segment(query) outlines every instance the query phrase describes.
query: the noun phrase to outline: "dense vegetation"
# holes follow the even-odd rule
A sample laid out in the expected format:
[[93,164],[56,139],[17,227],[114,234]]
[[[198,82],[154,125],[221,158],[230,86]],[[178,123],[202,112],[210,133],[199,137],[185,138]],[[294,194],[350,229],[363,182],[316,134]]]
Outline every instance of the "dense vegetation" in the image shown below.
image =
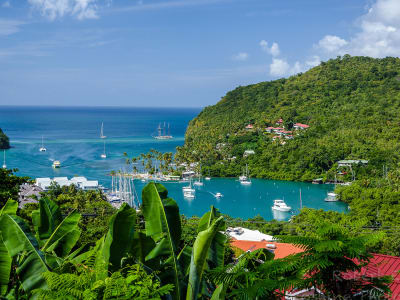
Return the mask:
[[[356,178],[382,176],[384,165],[391,169],[396,168],[400,157],[400,143],[398,138],[400,131],[400,58],[375,59],[366,57],[351,57],[347,55],[325,62],[303,74],[299,74],[288,78],[241,87],[229,92],[216,105],[207,107],[190,123],[186,133],[184,146],[179,148],[177,157],[183,161],[200,161],[203,167],[203,172],[215,176],[238,176],[242,171],[243,166],[247,163],[252,177],[307,181],[319,177],[334,180],[338,160],[347,159],[369,159],[368,167],[355,169]],[[276,121],[282,118],[286,129],[291,129],[294,123],[308,124],[310,128],[294,134],[294,138],[282,145],[279,141],[272,141],[272,135],[265,132],[267,126],[277,126]],[[244,150],[255,150],[255,154],[243,158]],[[254,124],[254,130],[245,130],[247,124]],[[345,177],[341,180],[349,180]]]
[[[83,192],[55,187],[41,197],[36,209],[18,209],[18,203],[11,199],[0,208],[0,291],[2,296],[11,299],[121,299],[277,299],[282,297],[284,290],[293,286],[302,287],[321,286],[326,296],[351,296],[375,293],[377,299],[389,291],[390,278],[365,278],[361,281],[348,280],[341,276],[342,272],[361,270],[361,266],[354,263],[353,258],[367,264],[371,256],[370,249],[384,238],[381,233],[355,234],[356,230],[351,230],[340,225],[327,222],[316,223],[312,234],[301,236],[277,236],[282,242],[290,242],[303,248],[305,252],[282,259],[274,259],[273,253],[262,249],[234,258],[231,252],[227,251],[228,239],[222,232],[227,224],[240,221],[224,217],[213,207],[201,218],[187,219],[179,214],[179,208],[174,200],[168,197],[168,191],[160,184],[149,183],[144,189],[142,195],[143,204],[139,212],[125,204],[108,219],[108,225],[102,229],[104,234],[98,238],[93,234],[90,242],[84,231],[106,217],[100,213],[90,216],[97,221],[82,226],[82,221],[91,206],[101,206],[101,201],[105,202],[104,207],[108,209],[106,201],[94,192]],[[269,230],[280,231],[282,223],[273,222]]]
[[3,132],[1,128],[0,129],[0,149],[8,149],[10,148],[9,139],[7,135]]

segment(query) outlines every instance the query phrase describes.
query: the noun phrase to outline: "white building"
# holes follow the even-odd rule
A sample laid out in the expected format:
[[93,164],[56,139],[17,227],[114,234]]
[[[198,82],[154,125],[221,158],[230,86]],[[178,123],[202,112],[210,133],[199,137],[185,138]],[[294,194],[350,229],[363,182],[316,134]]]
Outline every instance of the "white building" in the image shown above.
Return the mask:
[[234,228],[231,227],[227,228],[226,233],[227,234],[232,238],[237,239],[235,240],[256,241],[274,241],[274,237],[270,235],[264,234],[257,230],[251,230],[246,228],[238,227]]
[[86,181],[81,183],[80,182],[79,187],[83,190],[97,190],[99,187],[98,181]]
[[85,190],[96,190],[100,188],[98,181],[90,181],[88,180],[84,177],[74,177],[69,180],[67,177],[54,177],[53,179],[49,178],[36,178],[35,183],[36,186],[41,188],[43,190],[48,190],[52,184],[56,184],[60,186],[61,187],[67,186],[74,185],[79,188]]

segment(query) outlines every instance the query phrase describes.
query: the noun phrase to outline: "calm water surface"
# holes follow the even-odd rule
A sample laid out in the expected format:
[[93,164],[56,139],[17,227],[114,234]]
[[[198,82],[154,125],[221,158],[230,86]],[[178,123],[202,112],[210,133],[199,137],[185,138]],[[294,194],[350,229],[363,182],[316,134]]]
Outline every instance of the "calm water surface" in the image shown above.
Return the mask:
[[[189,121],[199,113],[201,109],[159,108],[100,108],[0,107],[0,126],[10,138],[13,148],[6,151],[8,168],[19,168],[18,174],[33,177],[47,177],[80,175],[99,182],[105,186],[110,186],[111,181],[108,175],[110,171],[127,168],[123,154],[125,152],[132,157],[148,151],[152,148],[161,151],[175,151],[175,147],[183,144],[185,131]],[[271,208],[274,199],[281,198],[297,212],[300,205],[299,190],[301,189],[303,206],[327,210],[346,211],[347,205],[340,202],[327,203],[323,201],[328,191],[334,190],[332,185],[316,185],[305,183],[253,179],[251,186],[242,186],[236,179],[214,178],[210,181],[206,181],[203,187],[196,187],[196,198],[191,200],[183,198],[181,183],[165,183],[171,196],[178,202],[181,212],[187,216],[201,215],[209,209],[210,205],[216,205],[222,212],[235,217],[248,218],[259,214],[268,220],[275,219],[285,220],[291,217],[289,213],[274,214]],[[175,139],[162,141],[152,138],[159,123],[170,123],[170,130]],[[103,140],[99,138],[101,122],[104,122],[107,159],[101,159],[100,155],[103,151]],[[63,167],[54,170],[51,166],[53,160],[59,160]],[[135,184],[139,197],[144,184],[136,180]],[[39,152],[42,134],[47,152]],[[212,195],[218,191],[225,196],[218,200]]]

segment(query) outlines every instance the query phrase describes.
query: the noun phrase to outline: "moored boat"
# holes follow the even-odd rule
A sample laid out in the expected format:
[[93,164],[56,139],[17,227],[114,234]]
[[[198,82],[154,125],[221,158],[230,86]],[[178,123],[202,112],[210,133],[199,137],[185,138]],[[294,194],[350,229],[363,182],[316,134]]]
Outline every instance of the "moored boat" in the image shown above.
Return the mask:
[[289,212],[291,209],[291,207],[287,205],[284,201],[285,200],[277,199],[275,200],[274,201],[274,205],[272,207],[273,211],[274,210],[285,212]]
[[334,202],[339,201],[338,196],[336,193],[330,192],[326,195],[328,196],[324,199],[326,202]]

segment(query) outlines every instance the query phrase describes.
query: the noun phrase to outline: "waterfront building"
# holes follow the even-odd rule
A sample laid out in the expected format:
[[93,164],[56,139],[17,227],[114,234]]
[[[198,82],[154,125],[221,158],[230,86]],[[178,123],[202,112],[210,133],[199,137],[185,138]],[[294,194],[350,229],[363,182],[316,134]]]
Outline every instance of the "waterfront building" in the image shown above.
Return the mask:
[[36,178],[35,181],[35,185],[45,191],[49,189],[52,184],[56,184],[60,186],[61,187],[67,186],[74,185],[78,188],[84,190],[96,190],[100,188],[101,188],[97,180],[88,181],[87,178],[83,177],[74,177],[69,180],[68,177],[54,177],[53,179],[49,178]]

